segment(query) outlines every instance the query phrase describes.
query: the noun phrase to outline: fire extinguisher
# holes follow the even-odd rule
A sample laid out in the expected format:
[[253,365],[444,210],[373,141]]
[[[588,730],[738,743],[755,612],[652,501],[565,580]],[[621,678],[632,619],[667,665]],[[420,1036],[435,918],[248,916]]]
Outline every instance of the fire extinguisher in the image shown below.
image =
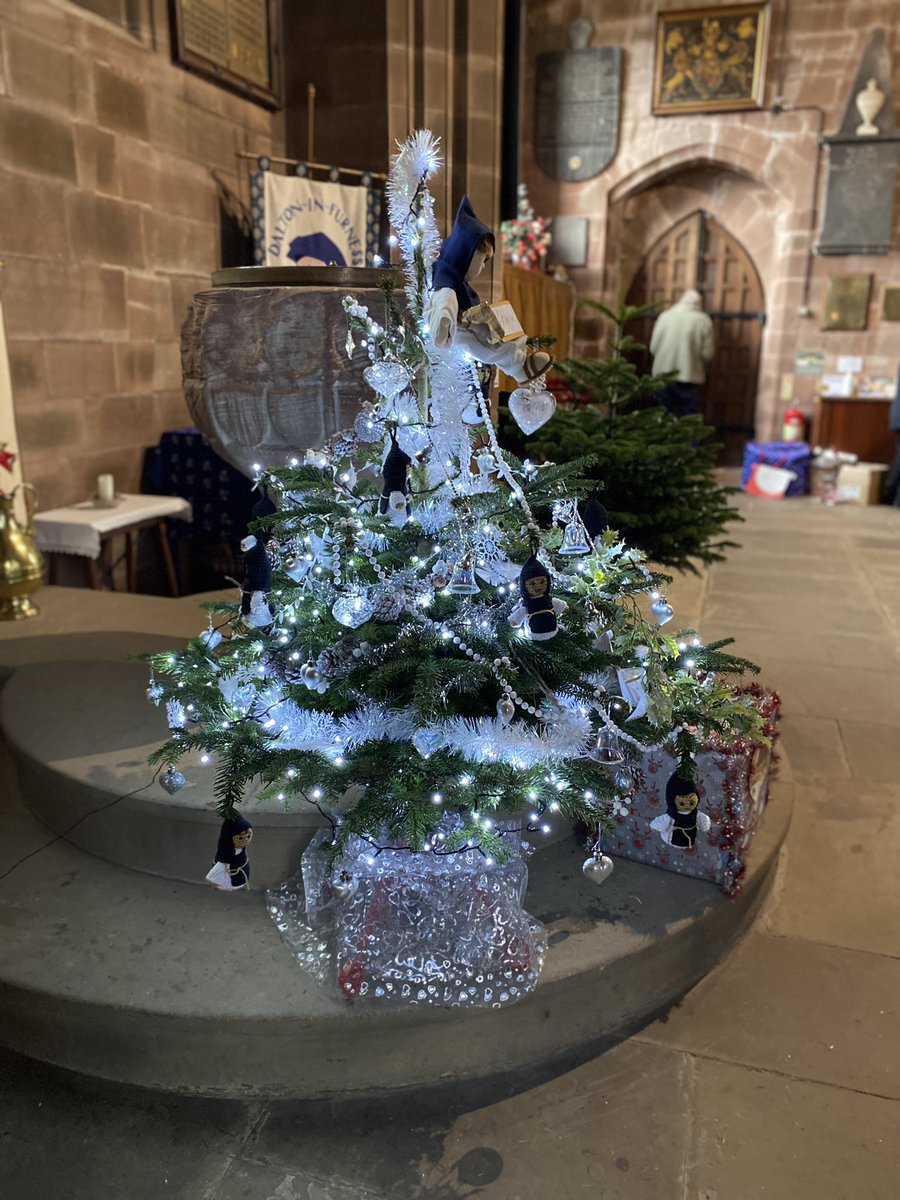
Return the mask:
[[804,440],[806,417],[802,410],[795,408],[790,408],[784,413],[782,440],[792,442]]

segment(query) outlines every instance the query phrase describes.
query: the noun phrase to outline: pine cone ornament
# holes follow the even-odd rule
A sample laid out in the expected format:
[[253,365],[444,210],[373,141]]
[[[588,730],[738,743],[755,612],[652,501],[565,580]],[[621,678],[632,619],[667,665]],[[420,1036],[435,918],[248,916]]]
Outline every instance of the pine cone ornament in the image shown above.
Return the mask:
[[302,669],[306,664],[299,660],[294,661],[289,660],[283,664],[280,674],[288,685],[299,686],[305,682],[301,674]]
[[382,440],[385,433],[385,424],[375,413],[375,409],[363,409],[356,418],[354,425],[354,430],[360,442],[368,444],[374,443]]
[[327,648],[320,653],[315,664],[322,676],[334,677],[353,660],[354,652],[358,645],[357,639],[350,637],[343,637],[335,646]]
[[354,430],[348,429],[337,433],[325,443],[326,448],[336,460],[351,457],[359,448],[359,438]]
[[396,621],[400,615],[407,601],[407,595],[402,591],[392,591],[386,588],[379,588],[372,598],[373,608],[372,619],[382,623]]

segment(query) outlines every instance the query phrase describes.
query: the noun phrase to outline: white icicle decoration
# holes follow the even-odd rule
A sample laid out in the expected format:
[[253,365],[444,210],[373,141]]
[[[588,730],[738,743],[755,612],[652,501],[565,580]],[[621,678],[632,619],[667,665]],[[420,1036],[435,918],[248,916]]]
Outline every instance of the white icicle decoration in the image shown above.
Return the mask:
[[[422,185],[441,167],[439,141],[429,130],[419,130],[402,143],[397,143],[399,152],[393,159],[386,189],[389,219],[397,237],[407,280],[406,290],[414,312],[420,312],[424,299],[424,292],[430,285],[431,267],[440,250],[441,240],[434,217],[434,203],[430,191]],[[416,281],[415,256],[421,248],[426,273],[425,286],[421,291]],[[420,213],[417,217],[413,210],[413,201],[422,186]]]

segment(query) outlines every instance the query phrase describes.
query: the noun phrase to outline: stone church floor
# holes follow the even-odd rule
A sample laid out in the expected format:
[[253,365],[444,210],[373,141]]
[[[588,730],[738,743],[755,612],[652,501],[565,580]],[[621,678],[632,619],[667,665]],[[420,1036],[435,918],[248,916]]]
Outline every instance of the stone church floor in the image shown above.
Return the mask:
[[900,887],[894,873],[900,837],[900,509],[825,508],[811,501],[771,502],[741,498],[746,523],[735,532],[742,545],[702,581],[679,580],[671,594],[680,624],[696,621],[706,640],[733,634],[737,651],[761,663],[763,680],[782,694],[785,765],[797,786],[794,816],[775,888],[754,928],[712,973],[660,1019],[589,1063],[514,1094],[353,1105],[212,1101],[148,1093],[78,1077],[7,1054],[1,1057],[2,1194],[10,1200],[45,1200],[63,1193],[72,1200],[156,1200],[461,1200],[577,1200],[895,1200],[900,1176]]

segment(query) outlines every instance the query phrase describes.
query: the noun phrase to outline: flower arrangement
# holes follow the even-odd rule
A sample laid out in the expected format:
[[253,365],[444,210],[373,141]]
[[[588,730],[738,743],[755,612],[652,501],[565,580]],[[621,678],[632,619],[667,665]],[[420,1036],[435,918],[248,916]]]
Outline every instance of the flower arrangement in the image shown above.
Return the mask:
[[542,217],[536,216],[524,183],[518,184],[517,217],[501,223],[503,255],[505,260],[530,270],[542,271],[552,238],[547,221]]

